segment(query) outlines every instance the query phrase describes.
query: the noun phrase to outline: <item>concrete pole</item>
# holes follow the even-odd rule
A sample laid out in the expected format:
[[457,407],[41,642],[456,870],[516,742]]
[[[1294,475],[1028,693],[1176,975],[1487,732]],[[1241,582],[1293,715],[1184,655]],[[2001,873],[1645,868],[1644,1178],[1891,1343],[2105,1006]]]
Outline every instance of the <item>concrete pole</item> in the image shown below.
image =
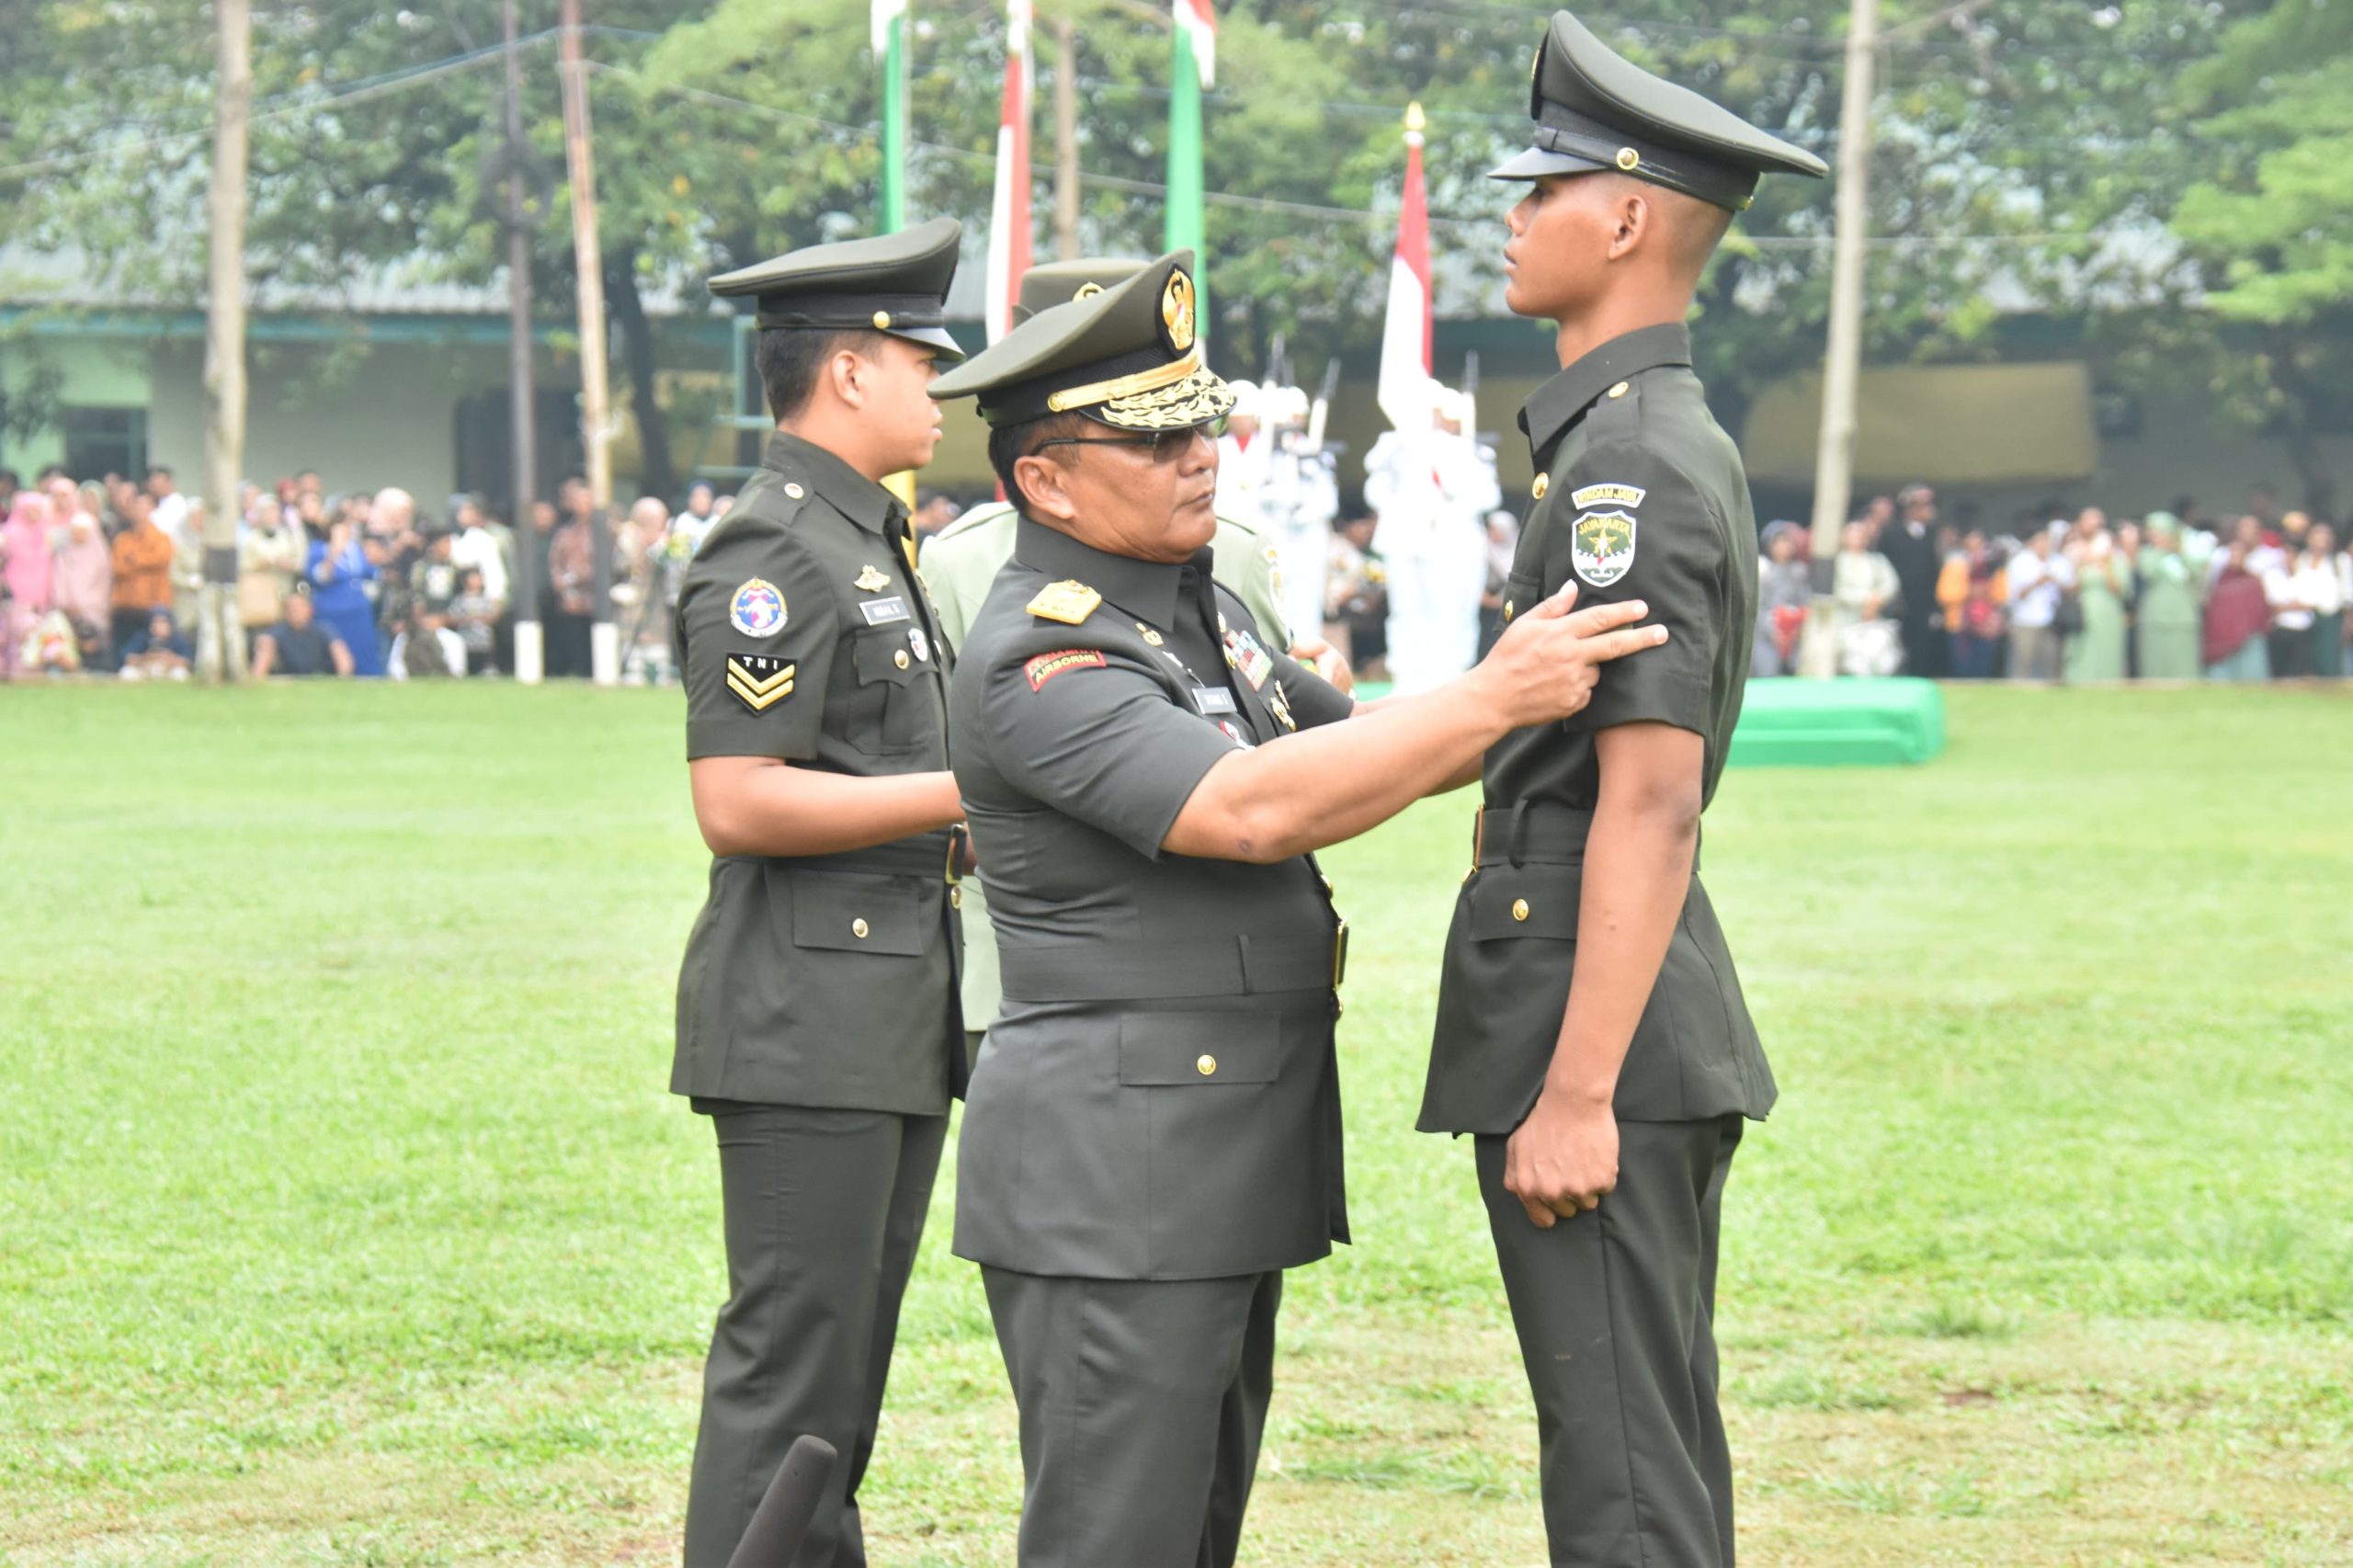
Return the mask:
[[1850,502],[1866,269],[1872,99],[1877,37],[1877,0],[1852,0],[1846,51],[1837,165],[1832,298],[1824,369],[1811,540],[1816,597],[1800,656],[1800,674],[1825,677],[1836,675],[1834,629],[1827,597],[1832,566]]
[[199,675],[207,681],[236,681],[245,671],[244,635],[237,605],[237,537],[247,405],[244,244],[252,96],[249,0],[216,0],[218,74],[212,159],[208,189],[210,240],[205,384],[206,399],[204,561],[197,633]]
[[531,525],[537,472],[531,245],[523,169],[525,145],[522,117],[517,0],[504,0],[505,66],[504,125],[508,173],[506,208],[509,269],[511,502],[508,523],[516,546],[515,580],[510,585],[514,674],[522,684],[539,684],[544,675],[544,637],[537,592],[539,543]]
[[586,479],[590,491],[595,604],[592,631],[592,676],[597,685],[615,685],[619,673],[619,646],[610,597],[610,530],[611,485],[606,325],[585,70],[580,45],[580,0],[563,0],[561,15],[561,79],[569,180],[571,187],[582,376],[581,419]]
[[1056,156],[1055,227],[1058,259],[1068,261],[1080,257],[1079,219],[1081,173],[1077,132],[1076,43],[1074,25],[1066,17],[1057,17],[1051,22],[1056,51],[1054,116]]

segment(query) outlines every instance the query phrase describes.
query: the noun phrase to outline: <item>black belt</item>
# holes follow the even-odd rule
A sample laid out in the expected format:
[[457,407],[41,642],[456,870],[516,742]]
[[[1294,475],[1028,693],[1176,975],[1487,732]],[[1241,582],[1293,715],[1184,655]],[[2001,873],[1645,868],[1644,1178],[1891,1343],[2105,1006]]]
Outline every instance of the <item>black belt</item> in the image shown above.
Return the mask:
[[[1473,814],[1473,866],[1575,865],[1583,861],[1594,819],[1593,810],[1548,801],[1522,801],[1508,808],[1483,808]],[[1699,867],[1699,849],[1694,844],[1693,874]]]
[[1336,991],[1344,977],[1347,940],[1345,921],[1331,935],[1309,937],[1236,935],[1163,942],[1086,941],[1046,951],[1000,946],[1002,992],[1006,998],[1029,1001],[1144,1000],[1297,991]]

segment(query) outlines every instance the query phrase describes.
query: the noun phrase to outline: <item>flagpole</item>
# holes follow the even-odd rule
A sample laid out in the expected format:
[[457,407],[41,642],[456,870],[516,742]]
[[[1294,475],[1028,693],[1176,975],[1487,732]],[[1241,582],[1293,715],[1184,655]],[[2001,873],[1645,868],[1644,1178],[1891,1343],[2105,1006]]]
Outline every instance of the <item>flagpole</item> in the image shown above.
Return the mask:
[[1032,81],[1030,56],[1031,0],[1007,0],[1006,61],[993,196],[984,304],[987,342],[995,343],[1009,330],[1023,276],[1032,260],[1029,125]]
[[883,233],[897,233],[905,226],[904,190],[907,124],[905,34],[905,0],[877,0],[876,15],[881,31],[882,103],[880,230]]

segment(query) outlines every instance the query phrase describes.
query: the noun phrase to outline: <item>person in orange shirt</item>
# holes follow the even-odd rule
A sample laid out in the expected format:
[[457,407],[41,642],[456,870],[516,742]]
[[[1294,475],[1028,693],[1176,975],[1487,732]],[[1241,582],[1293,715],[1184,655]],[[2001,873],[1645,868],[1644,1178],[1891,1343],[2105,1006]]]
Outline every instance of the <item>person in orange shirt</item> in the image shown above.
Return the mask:
[[173,539],[153,522],[154,498],[135,491],[125,497],[122,507],[129,525],[117,536],[112,544],[113,583],[111,597],[112,645],[119,650],[146,627],[153,610],[171,608],[173,597],[171,572],[176,549]]
[[1955,678],[1982,680],[1993,677],[2005,635],[2004,604],[2006,587],[2000,562],[1992,555],[1983,531],[1972,528],[1965,537],[1962,550],[1945,561],[1936,591],[1950,642],[1950,670]]

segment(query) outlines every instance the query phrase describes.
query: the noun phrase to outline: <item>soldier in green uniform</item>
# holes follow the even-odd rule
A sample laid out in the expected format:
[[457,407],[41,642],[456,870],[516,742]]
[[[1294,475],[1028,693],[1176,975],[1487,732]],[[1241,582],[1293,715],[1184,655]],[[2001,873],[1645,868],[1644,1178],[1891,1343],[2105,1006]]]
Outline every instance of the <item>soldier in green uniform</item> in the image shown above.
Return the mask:
[[1320,1258],[1346,1233],[1333,1031],[1346,934],[1310,851],[1373,826],[1423,794],[1471,779],[1482,751],[1515,726],[1555,720],[1581,707],[1597,662],[1660,642],[1633,604],[1569,614],[1567,595],[1530,608],[1485,664],[1445,688],[1370,711],[1267,640],[1243,600],[1214,581],[1215,426],[1233,402],[1195,342],[1190,252],[1176,252],[1108,290],[1044,311],[932,388],[935,397],[977,394],[995,469],[1021,511],[1012,554],[966,636],[950,699],[950,750],[992,892],[1005,1000],[978,1060],[960,1142],[956,1252],[979,1263],[1020,1414],[1026,1490],[1018,1560],[1031,1568],[1190,1568],[1233,1562],[1268,1396],[1282,1270]]
[[[921,566],[949,647],[960,648],[998,572],[1013,553],[1018,515],[1010,503],[992,503],[969,511],[922,546]],[[1278,606],[1272,544],[1245,522],[1220,516],[1211,546],[1218,564],[1218,581],[1240,597],[1270,648],[1287,651],[1290,642]],[[984,869],[981,879],[965,884],[963,912],[966,943],[961,999],[971,1048],[976,1051],[980,1035],[996,1012],[1000,996],[995,949],[987,918]],[[1024,274],[1014,318],[1017,325],[1045,309],[1119,285],[1146,265],[1133,259],[1089,258],[1036,266]]]
[[1476,1137],[1476,1169],[1539,1416],[1543,1507],[1553,1564],[1716,1567],[1733,1562],[1731,1468],[1719,1413],[1711,1317],[1722,1190],[1745,1118],[1764,1117],[1776,1093],[1720,927],[1697,875],[1700,815],[1720,778],[1743,697],[1758,586],[1756,533],[1740,456],[1708,412],[1684,324],[1701,267],[1765,170],[1823,174],[1821,161],[1622,60],[1563,12],[1539,51],[1532,94],[1536,145],[1495,173],[1532,186],[1509,216],[1506,301],[1517,313],[1557,322],[1560,373],[1536,391],[1520,415],[1537,468],[1533,510],[1505,591],[1507,619],[1570,584],[1594,603],[1640,597],[1673,636],[1664,648],[1602,671],[1593,703],[1566,723],[1517,731],[1487,753],[1472,872],[1461,891],[1446,952],[1421,1128]]
[[940,324],[961,229],[941,219],[891,236],[807,249],[711,280],[713,293],[757,300],[757,365],[776,426],[757,470],[688,569],[676,610],[694,810],[713,858],[708,899],[690,936],[680,979],[672,1089],[712,1119],[719,1146],[731,1292],[712,1336],[688,1511],[685,1561],[692,1568],[725,1563],[792,1441],[804,1431],[828,1439],[842,1456],[800,1558],[801,1568],[865,1563],[855,1494],[873,1444],[898,1313],[965,1062],[957,987],[961,806],[947,762],[945,647],[917,578],[906,511],[879,480],[928,462],[940,430],[928,392],[938,359],[962,357]]

